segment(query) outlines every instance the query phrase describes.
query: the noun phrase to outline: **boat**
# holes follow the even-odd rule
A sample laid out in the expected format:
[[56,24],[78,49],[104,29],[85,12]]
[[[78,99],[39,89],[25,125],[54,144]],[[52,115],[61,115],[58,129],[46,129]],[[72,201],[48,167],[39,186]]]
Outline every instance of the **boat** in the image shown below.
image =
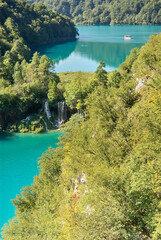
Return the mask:
[[124,38],[125,40],[129,40],[133,38],[133,36],[131,35],[125,35]]

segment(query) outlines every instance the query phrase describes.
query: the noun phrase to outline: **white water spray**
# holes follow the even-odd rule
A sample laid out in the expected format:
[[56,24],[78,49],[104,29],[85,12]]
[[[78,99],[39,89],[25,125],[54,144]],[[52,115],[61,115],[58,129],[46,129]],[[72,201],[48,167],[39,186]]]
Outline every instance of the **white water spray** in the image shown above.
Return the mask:
[[58,124],[60,125],[64,123],[66,121],[67,117],[67,109],[66,104],[63,100],[62,102],[58,102]]
[[45,99],[44,110],[47,116],[47,117],[49,121],[51,117],[51,113],[49,107],[48,99]]

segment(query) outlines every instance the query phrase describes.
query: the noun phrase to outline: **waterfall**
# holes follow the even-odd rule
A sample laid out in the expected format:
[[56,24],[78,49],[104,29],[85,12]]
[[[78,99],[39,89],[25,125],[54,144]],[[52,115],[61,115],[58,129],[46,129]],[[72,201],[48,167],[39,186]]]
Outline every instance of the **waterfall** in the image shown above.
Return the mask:
[[46,121],[43,119],[42,119],[44,123],[45,127],[45,130],[48,131],[48,129]]
[[58,102],[58,123],[59,125],[64,123],[66,121],[67,117],[67,109],[66,104],[63,100],[62,102]]
[[45,99],[44,110],[47,116],[48,120],[51,118],[51,115],[48,102],[48,99]]
[[[45,112],[47,117],[49,121],[54,128],[55,124],[54,126],[53,122],[51,122],[50,118],[51,120],[51,113],[49,107],[48,99],[45,99],[44,104],[44,112]],[[48,129],[46,121],[43,119],[45,126],[46,131],[48,131]]]

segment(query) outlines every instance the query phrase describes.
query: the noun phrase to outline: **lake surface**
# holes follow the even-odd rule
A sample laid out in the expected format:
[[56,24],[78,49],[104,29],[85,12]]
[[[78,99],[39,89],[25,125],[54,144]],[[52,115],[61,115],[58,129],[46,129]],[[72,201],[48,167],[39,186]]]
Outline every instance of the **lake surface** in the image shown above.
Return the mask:
[[[161,33],[161,26],[77,26],[80,35],[77,41],[54,45],[53,44],[41,46],[33,51],[39,51],[41,55],[45,54],[55,62],[55,68],[56,72],[71,71],[95,71],[100,61],[104,61],[106,65],[106,70],[111,71],[117,68],[123,62],[132,49],[136,47],[140,47],[145,44],[154,33]],[[15,210],[11,201],[13,199],[19,194],[21,188],[32,184],[34,175],[38,174],[37,164],[37,160],[49,146],[55,147],[61,132],[56,131],[51,133],[34,135],[35,134],[7,134],[5,133],[0,135],[0,228],[11,218],[14,216],[14,212]],[[132,35],[134,39],[128,40],[124,40],[124,35]]]
[[20,189],[21,189],[27,185],[31,185],[33,181],[33,177],[38,174],[37,161],[39,157],[41,157],[42,153],[46,151],[49,146],[56,148],[58,141],[58,137],[63,134],[59,131],[53,131],[55,132],[40,134],[14,134],[4,133],[0,134],[0,228],[11,218],[14,216],[15,209],[10,199],[15,199],[16,195],[20,193]]
[[[133,48],[138,47],[140,48],[143,45],[148,41],[151,35],[161,32],[161,26],[78,26],[79,36],[79,40],[75,41],[56,45],[52,44],[41,46],[33,50],[40,52],[41,55],[45,54],[46,55],[55,62],[55,72],[74,71],[95,71],[100,61],[105,61],[107,71],[111,71],[118,68],[119,65],[125,60],[127,56]],[[128,40],[124,40],[124,35],[132,35],[134,39]]]

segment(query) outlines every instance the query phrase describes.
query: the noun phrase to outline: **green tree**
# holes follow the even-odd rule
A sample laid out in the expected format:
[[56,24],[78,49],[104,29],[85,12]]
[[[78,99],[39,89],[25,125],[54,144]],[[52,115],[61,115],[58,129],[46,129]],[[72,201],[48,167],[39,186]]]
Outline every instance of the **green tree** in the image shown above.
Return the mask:
[[107,73],[105,69],[104,70],[105,66],[105,63],[104,62],[100,62],[100,64],[97,68],[95,74],[96,72],[96,78],[98,82],[99,85],[102,84],[106,85],[107,83]]

